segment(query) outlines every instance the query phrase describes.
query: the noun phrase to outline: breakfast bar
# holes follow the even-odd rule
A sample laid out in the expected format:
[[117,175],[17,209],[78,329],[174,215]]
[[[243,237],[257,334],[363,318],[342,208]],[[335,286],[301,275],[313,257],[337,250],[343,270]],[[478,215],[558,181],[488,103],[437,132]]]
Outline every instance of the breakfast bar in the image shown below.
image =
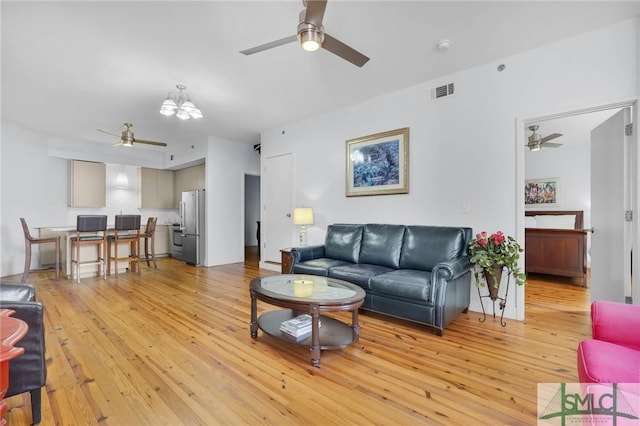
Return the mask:
[[[71,247],[70,238],[75,237],[77,228],[73,225],[64,225],[60,226],[47,226],[38,228],[40,238],[61,236],[61,245],[60,250],[62,274],[68,279],[72,279],[71,254]],[[156,257],[161,257],[168,256],[169,252],[169,234],[168,225],[156,225],[155,249]],[[46,266],[55,264],[55,254],[53,250],[44,246],[40,248],[40,265]],[[97,272],[97,265],[93,266],[89,265],[81,268],[81,277],[94,276]],[[91,247],[81,247],[80,254],[81,258],[92,256],[95,249]],[[126,256],[129,254],[129,247],[123,244],[119,249],[119,255]],[[127,263],[119,263],[118,269],[118,273],[126,272]],[[111,234],[114,228],[114,224],[110,223],[107,227]],[[114,267],[111,272],[114,273]]]

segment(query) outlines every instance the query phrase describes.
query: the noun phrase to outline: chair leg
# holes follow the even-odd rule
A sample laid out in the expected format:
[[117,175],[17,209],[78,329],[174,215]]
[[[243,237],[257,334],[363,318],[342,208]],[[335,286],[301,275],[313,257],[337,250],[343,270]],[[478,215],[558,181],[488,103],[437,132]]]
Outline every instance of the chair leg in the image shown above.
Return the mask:
[[79,240],[76,245],[76,266],[77,282],[79,285],[80,281],[80,245]]
[[26,240],[25,249],[25,265],[23,275],[21,281],[22,283],[26,283],[29,274],[31,261],[31,245],[30,241]]
[[114,243],[114,271],[115,269],[114,273],[117,278],[118,275],[118,244],[116,243]]
[[38,388],[38,389],[30,391],[31,399],[32,423],[33,425],[37,424],[41,422],[41,389],[43,388]]
[[136,262],[137,274],[140,275],[141,275],[140,255],[141,255],[140,245],[140,241],[139,239],[135,242],[136,252]]
[[102,243],[98,245],[98,250],[101,261],[103,279],[106,279],[107,275],[107,265],[110,265],[109,259],[108,257],[109,253],[107,252],[108,248],[108,242],[106,243]]
[[148,248],[149,244],[149,238],[146,238],[145,236],[144,243],[145,259],[148,267],[150,267],[149,252]]
[[155,254],[155,243],[154,238],[155,240],[155,235],[153,236],[152,237],[150,242],[151,246],[151,251],[152,259],[154,266],[155,269],[157,269],[157,266]]
[[104,258],[106,262],[106,273],[107,275],[111,275],[111,242],[109,239],[106,244],[106,254]]

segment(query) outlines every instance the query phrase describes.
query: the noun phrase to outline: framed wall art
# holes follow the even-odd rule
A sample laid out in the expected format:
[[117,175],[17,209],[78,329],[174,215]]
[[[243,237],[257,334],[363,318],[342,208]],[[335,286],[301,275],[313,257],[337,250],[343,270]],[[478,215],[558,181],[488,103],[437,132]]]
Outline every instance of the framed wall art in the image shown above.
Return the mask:
[[547,178],[543,179],[525,180],[525,207],[542,206],[557,206],[558,202],[559,184],[559,178]]
[[352,139],[346,141],[346,197],[391,194],[408,194],[409,152],[409,127]]

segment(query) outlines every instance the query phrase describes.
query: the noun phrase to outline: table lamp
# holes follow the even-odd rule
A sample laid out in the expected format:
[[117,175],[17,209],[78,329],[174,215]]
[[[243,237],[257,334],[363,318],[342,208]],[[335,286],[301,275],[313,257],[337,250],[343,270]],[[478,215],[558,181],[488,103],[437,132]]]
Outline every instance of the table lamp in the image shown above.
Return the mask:
[[299,240],[300,246],[306,246],[306,225],[314,224],[313,216],[313,212],[312,208],[308,207],[302,207],[300,208],[294,208],[293,213],[293,223],[296,225],[301,225]]

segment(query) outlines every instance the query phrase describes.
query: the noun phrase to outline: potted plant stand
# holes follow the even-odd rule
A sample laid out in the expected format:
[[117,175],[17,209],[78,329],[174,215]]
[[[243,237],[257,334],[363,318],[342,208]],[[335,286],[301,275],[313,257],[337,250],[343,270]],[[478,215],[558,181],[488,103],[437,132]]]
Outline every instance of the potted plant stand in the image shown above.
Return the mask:
[[488,298],[492,301],[493,309],[493,317],[496,318],[496,301],[499,301],[499,309],[501,310],[500,323],[502,327],[506,327],[506,323],[503,318],[506,305],[506,302],[508,295],[510,279],[510,274],[507,274],[507,285],[504,297],[499,297],[498,294],[502,276],[503,266],[495,267],[494,268],[495,277],[497,277],[498,283],[496,287],[495,282],[496,278],[489,273],[486,271],[482,271],[487,284],[488,294],[482,295],[479,286],[478,291],[483,315],[478,321],[482,323],[486,321],[486,313],[483,302],[483,298]]

